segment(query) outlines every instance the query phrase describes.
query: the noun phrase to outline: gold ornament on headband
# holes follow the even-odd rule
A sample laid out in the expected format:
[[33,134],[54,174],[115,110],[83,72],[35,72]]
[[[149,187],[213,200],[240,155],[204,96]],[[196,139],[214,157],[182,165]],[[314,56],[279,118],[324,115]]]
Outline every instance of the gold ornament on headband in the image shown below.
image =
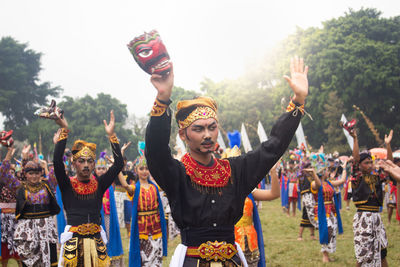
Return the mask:
[[218,121],[216,113],[212,108],[204,106],[199,106],[201,107],[198,107],[188,115],[186,119],[178,122],[179,124],[179,128],[183,129],[189,126],[195,121],[199,119],[204,119],[213,118],[217,120]]
[[96,159],[96,144],[92,143],[89,143],[82,140],[76,140],[74,144],[71,150],[72,150],[73,156],[73,160],[76,160],[81,157],[89,157],[95,159]]

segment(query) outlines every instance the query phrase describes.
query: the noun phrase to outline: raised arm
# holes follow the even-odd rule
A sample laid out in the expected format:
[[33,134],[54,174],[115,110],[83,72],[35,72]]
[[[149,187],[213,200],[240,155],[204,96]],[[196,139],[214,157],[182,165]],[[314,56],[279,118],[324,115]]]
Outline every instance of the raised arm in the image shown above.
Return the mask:
[[344,183],[345,183],[347,176],[347,169],[346,171],[347,160],[343,163],[342,167],[343,169],[341,179],[337,180],[331,181],[331,184],[334,186],[339,186]]
[[172,181],[173,178],[179,176],[175,173],[179,170],[180,163],[172,157],[169,146],[169,142],[171,131],[171,110],[169,109],[170,99],[174,82],[174,76],[172,68],[170,73],[164,76],[153,74],[151,78],[151,82],[157,90],[158,94],[152,109],[150,120],[147,126],[145,140],[146,144],[145,153],[146,158],[151,175],[153,176],[157,183],[167,194],[172,196],[172,192],[177,192],[178,183]]
[[271,168],[270,172],[271,178],[271,189],[269,190],[255,189],[252,193],[255,200],[262,201],[268,201],[273,200],[277,198],[279,198],[280,194],[279,181],[277,171],[277,165],[280,163],[278,162]]
[[393,130],[390,130],[390,131],[389,135],[384,134],[386,135],[385,136],[384,141],[386,146],[387,152],[387,157],[385,157],[389,160],[393,161],[393,153],[391,147],[391,142],[393,135]]
[[311,188],[313,192],[317,191],[322,184],[321,181],[316,173],[315,169],[313,168],[307,168],[302,170],[308,173],[308,174],[312,176],[314,180],[311,183]]
[[118,139],[114,131],[115,127],[115,119],[113,109],[110,112],[110,122],[108,123],[104,120],[105,131],[108,135],[111,144],[114,161],[112,166],[108,169],[106,173],[98,178],[101,187],[104,193],[107,189],[122,170],[124,164]]
[[124,175],[123,175],[121,171],[118,175],[118,178],[121,184],[127,191],[130,196],[133,196],[134,192],[133,188],[126,182]]
[[353,138],[353,148],[352,155],[354,160],[354,164],[358,164],[360,159],[359,154],[359,147],[357,134],[356,129],[353,129],[350,133],[350,134]]
[[69,179],[66,174],[65,169],[63,158],[69,131],[67,122],[64,117],[63,119],[59,119],[59,124],[61,128],[55,133],[53,140],[55,144],[55,148],[53,158],[54,173],[58,184],[61,190],[67,187],[70,183]]
[[15,148],[12,146],[7,148],[7,153],[0,167],[0,183],[6,186],[10,190],[15,192],[16,190],[20,185],[20,181],[10,172],[11,162],[10,162],[15,152]]

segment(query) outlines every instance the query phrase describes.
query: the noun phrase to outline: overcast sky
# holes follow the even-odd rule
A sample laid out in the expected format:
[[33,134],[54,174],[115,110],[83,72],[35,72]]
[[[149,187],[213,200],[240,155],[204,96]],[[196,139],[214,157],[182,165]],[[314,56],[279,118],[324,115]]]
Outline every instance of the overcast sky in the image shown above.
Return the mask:
[[113,95],[128,106],[128,111],[141,117],[150,111],[156,92],[149,81],[150,76],[140,69],[127,49],[126,44],[137,35],[152,29],[159,31],[174,64],[175,76],[175,85],[188,89],[197,90],[203,78],[207,77],[216,81],[240,76],[248,64],[259,54],[264,53],[290,34],[294,32],[297,26],[304,28],[312,26],[320,27],[322,21],[341,16],[350,8],[373,7],[383,12],[384,17],[400,16],[400,1],[396,0],[306,0],[300,1],[278,0],[209,0],[195,1],[187,0],[111,1],[87,0],[75,1],[37,0],[33,1],[3,0],[0,4],[0,37],[11,36],[21,42],[28,43],[31,49],[43,53],[41,79],[62,87],[65,95],[76,97],[88,94],[93,96],[101,92]]

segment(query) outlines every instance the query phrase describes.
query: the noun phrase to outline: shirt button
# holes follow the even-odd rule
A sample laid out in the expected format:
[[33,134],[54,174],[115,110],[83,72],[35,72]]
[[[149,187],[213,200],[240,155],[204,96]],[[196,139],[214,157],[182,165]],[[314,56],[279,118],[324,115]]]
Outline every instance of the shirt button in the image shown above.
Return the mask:
[[215,223],[213,223],[213,226],[216,227],[218,225]]
[[214,204],[215,202],[214,198],[212,201],[211,199],[211,203]]

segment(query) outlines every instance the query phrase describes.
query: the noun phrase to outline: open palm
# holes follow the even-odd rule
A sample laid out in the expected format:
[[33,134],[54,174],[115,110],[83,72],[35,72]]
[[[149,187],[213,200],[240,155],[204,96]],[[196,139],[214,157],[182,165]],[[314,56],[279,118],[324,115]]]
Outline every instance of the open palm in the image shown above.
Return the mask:
[[299,58],[296,56],[295,58],[291,58],[290,67],[290,73],[291,77],[290,77],[286,75],[284,77],[287,81],[289,84],[295,95],[295,98],[301,102],[303,102],[305,98],[308,94],[308,80],[307,76],[308,70],[308,66],[304,67],[304,63],[303,58]]

